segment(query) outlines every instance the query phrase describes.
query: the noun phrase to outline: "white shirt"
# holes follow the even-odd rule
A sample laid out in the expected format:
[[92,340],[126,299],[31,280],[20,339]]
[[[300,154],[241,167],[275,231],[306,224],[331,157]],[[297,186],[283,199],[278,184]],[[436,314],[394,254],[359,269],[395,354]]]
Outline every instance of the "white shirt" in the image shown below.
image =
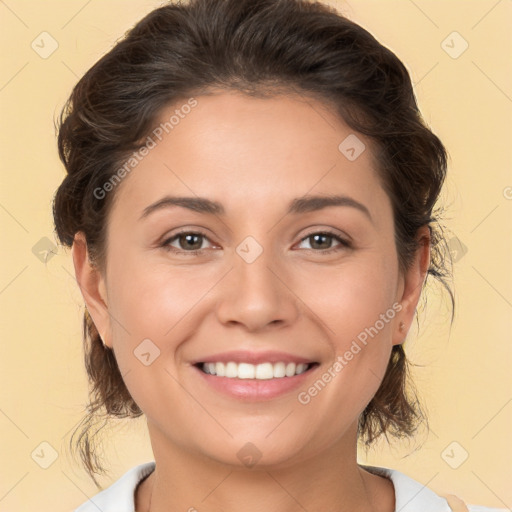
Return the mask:
[[[361,465],[361,467],[372,473],[387,477],[392,481],[395,491],[395,512],[452,512],[446,500],[415,480],[398,471],[387,468]],[[137,485],[155,469],[155,461],[133,467],[114,483],[77,508],[74,512],[135,512],[135,505],[134,496]],[[467,505],[470,512],[505,512],[509,509],[491,508],[473,505]]]

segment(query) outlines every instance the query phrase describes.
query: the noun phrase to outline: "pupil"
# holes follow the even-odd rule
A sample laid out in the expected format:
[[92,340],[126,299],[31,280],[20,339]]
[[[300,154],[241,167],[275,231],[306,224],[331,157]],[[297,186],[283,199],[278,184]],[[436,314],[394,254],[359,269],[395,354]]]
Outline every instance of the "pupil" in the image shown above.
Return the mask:
[[201,243],[199,243],[199,247],[191,247],[195,244],[188,244],[188,243],[191,238],[199,238],[200,236],[201,235],[191,234],[187,234],[189,235],[184,235],[184,237],[187,241],[187,244],[188,248],[199,249],[201,245]]
[[318,235],[313,235],[313,239],[315,240],[315,244],[319,238],[329,238],[329,235],[323,234],[316,234]]

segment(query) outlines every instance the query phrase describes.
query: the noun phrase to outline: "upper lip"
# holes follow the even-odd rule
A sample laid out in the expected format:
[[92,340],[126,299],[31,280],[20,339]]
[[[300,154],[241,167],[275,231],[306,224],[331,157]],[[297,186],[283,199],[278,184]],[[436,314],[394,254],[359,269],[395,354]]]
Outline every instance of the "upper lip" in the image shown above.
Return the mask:
[[259,352],[239,350],[237,351],[231,351],[205,356],[193,362],[193,364],[204,363],[224,362],[225,363],[230,362],[241,363],[258,364],[267,362],[274,363],[282,362],[287,363],[294,363],[298,364],[305,363],[314,363],[312,359],[302,357],[288,353],[276,351],[265,351]]

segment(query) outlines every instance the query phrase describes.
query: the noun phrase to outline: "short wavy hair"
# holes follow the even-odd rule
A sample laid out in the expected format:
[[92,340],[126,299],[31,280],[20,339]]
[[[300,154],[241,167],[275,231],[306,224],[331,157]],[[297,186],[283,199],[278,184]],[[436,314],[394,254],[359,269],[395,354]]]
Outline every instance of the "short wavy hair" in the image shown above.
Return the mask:
[[[418,246],[417,232],[422,226],[429,225],[431,237],[431,259],[428,275],[438,279],[450,294],[453,314],[454,299],[448,280],[452,274],[447,259],[446,241],[434,207],[446,176],[447,153],[439,138],[428,128],[419,111],[408,71],[394,53],[382,45],[367,31],[326,4],[303,0],[191,0],[185,3],[167,4],[152,11],[141,20],[105,55],[88,70],[75,86],[58,119],[58,151],[67,173],[54,198],[53,211],[56,232],[60,243],[71,248],[75,233],[82,231],[85,235],[92,262],[104,270],[107,219],[116,191],[100,199],[93,192],[109,180],[133,151],[141,147],[163,109],[185,98],[209,93],[213,88],[238,91],[252,96],[265,97],[293,93],[320,100],[332,107],[348,126],[373,140],[378,175],[392,203],[396,244],[400,270],[404,272],[410,264]],[[96,484],[95,474],[104,472],[95,445],[99,429],[92,428],[98,419],[137,417],[143,414],[125,386],[112,350],[104,345],[86,308],[83,323],[85,364],[90,383],[90,392],[86,415],[73,433],[83,464]],[[368,446],[382,434],[400,437],[411,436],[422,421],[426,419],[409,378],[408,363],[402,344],[392,348],[386,373],[378,390],[359,418],[359,438]]]

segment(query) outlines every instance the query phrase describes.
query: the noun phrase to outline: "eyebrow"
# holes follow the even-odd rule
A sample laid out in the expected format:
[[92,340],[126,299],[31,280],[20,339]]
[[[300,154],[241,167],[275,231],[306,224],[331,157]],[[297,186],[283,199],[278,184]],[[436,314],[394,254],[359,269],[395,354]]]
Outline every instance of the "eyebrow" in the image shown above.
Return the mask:
[[[315,196],[305,196],[293,199],[288,206],[287,214],[299,214],[311,212],[334,206],[343,207],[351,207],[357,209],[367,216],[370,221],[374,222],[367,207],[353,198],[343,195],[317,195]],[[152,213],[166,208],[177,207],[182,207],[199,213],[224,216],[226,211],[221,203],[206,198],[198,197],[187,197],[169,196],[167,195],[144,209],[139,220],[144,219]]]

